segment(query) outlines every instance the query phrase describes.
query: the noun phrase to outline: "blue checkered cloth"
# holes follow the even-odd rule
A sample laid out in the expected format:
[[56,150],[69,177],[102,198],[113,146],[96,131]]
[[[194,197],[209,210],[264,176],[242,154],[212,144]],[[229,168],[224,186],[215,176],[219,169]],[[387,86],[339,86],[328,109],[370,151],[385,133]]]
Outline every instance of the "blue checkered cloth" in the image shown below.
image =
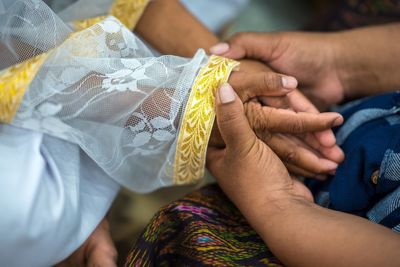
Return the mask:
[[362,216],[400,233],[400,92],[367,98],[350,103],[339,110],[345,119],[345,124],[335,131],[338,143],[344,151],[346,156],[344,162],[339,165],[335,176],[324,182],[309,180],[307,183],[314,195],[316,202],[321,205],[329,208]]

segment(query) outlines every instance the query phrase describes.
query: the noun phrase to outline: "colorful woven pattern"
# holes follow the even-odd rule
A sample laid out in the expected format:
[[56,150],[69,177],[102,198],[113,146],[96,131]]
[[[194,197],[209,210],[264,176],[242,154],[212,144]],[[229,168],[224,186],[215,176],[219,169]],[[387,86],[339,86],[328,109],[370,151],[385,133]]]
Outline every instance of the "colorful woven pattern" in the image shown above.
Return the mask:
[[400,0],[342,0],[335,2],[339,5],[330,16],[326,16],[327,22],[319,22],[320,30],[341,30],[371,25],[375,25],[394,22],[398,22],[400,19]]
[[183,266],[282,266],[280,262],[274,257],[259,237],[232,203],[227,199],[218,186],[212,185],[203,188],[167,206],[157,213],[146,228],[130,253],[125,266],[172,266],[176,267]]

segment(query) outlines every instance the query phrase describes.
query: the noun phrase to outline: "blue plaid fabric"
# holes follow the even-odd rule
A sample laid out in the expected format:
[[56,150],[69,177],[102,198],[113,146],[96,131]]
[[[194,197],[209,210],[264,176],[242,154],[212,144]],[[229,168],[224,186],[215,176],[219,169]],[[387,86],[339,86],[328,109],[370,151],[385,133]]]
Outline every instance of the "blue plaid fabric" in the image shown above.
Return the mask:
[[347,105],[340,111],[345,119],[345,124],[335,131],[338,143],[346,154],[346,158],[337,169],[336,175],[325,182],[309,181],[307,182],[314,195],[316,202],[329,208],[362,216],[392,229],[400,233],[400,92],[367,98]]

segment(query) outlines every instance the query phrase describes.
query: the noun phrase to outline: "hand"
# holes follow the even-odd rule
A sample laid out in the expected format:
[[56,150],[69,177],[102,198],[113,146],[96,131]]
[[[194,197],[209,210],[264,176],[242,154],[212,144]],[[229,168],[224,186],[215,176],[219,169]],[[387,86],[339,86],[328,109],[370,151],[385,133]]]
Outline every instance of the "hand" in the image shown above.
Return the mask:
[[235,59],[250,58],[260,60],[267,64],[275,71],[296,77],[299,83],[299,87],[313,102],[320,110],[324,110],[334,104],[339,103],[345,99],[345,91],[336,68],[335,56],[336,42],[337,39],[335,35],[314,33],[240,33],[231,38],[227,44],[223,43],[216,46],[210,50],[214,53]]
[[[246,102],[245,106],[247,115],[251,125],[259,137],[271,147],[285,163],[292,173],[309,177],[325,178],[322,174],[334,172],[338,163],[342,161],[344,157],[343,153],[335,143],[335,138],[330,128],[342,124],[342,117],[336,113],[330,113],[318,114],[317,110],[301,93],[294,89],[298,83],[294,78],[272,72],[266,65],[256,61],[242,59],[240,72],[233,72],[229,80],[242,100]],[[215,124],[209,145],[220,147],[224,145]],[[253,97],[249,103],[249,96],[261,95],[265,97],[258,97],[259,101],[268,104],[268,106],[255,105]],[[282,78],[292,80],[288,88],[284,88]],[[296,112],[285,110],[289,108]],[[264,119],[268,113],[268,120]],[[252,92],[254,87],[257,93]],[[303,136],[298,138],[299,133]],[[270,94],[273,96],[266,97]]]
[[[283,164],[267,145],[256,137],[247,121],[241,101],[230,86],[221,86],[216,99],[216,109],[218,126],[226,145],[225,149],[213,148],[209,150],[207,160],[208,167],[225,193],[239,209],[252,227],[259,235],[277,257],[287,266],[399,266],[398,251],[400,240],[397,234],[382,226],[360,217],[323,208],[313,203],[311,193],[304,185],[290,177]],[[363,255],[358,257],[354,255]]]
[[78,267],[116,267],[117,253],[110,235],[109,229],[109,225],[106,219],[103,220],[80,248],[79,248],[70,256],[66,259],[55,266],[56,267],[71,267],[69,266]]
[[[298,196],[311,201],[312,197],[310,192],[304,185],[290,177],[288,172],[284,165],[273,151],[255,135],[249,124],[245,114],[243,105],[231,86],[224,84],[219,90],[216,97],[216,103],[217,123],[222,137],[226,145],[226,148],[209,148],[207,158],[207,166],[218,182],[224,191],[246,216],[253,216],[248,213],[256,212],[255,203],[264,204],[263,202],[266,198],[271,199],[275,196],[280,198],[283,195],[289,194]],[[254,207],[249,210],[248,207]]]

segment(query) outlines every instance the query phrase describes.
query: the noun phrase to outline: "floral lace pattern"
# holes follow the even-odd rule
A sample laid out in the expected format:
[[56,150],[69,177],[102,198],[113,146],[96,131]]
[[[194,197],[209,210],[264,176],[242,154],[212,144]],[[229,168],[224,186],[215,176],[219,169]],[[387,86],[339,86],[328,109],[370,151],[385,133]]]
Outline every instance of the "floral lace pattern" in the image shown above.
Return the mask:
[[186,101],[199,68],[206,63],[207,59],[204,51],[199,51],[193,59],[187,59],[171,56],[154,57],[148,48],[127,28],[113,17],[109,17],[85,30],[73,33],[60,45],[52,51],[31,83],[12,124],[21,127],[43,132],[79,145],[109,176],[121,184],[135,191],[147,192],[173,183],[175,152],[179,126]]

